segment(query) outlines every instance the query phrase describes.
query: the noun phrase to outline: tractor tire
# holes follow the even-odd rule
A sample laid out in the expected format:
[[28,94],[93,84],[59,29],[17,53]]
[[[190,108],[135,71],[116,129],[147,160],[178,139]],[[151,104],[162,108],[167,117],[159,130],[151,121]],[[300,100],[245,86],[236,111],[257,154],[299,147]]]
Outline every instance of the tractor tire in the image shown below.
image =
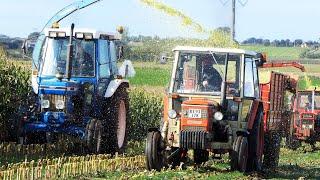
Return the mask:
[[22,143],[27,145],[32,144],[45,144],[46,142],[46,133],[44,132],[33,132],[29,133],[26,133],[23,138]]
[[279,162],[279,158],[281,142],[281,133],[279,132],[270,132],[266,133],[264,137],[265,137],[264,153],[263,162],[263,167],[271,170],[277,167]]
[[248,142],[247,137],[243,137],[241,140],[239,148],[239,153],[238,166],[238,170],[241,172],[245,172],[246,170],[248,155]]
[[108,102],[107,107],[107,112],[108,113],[103,116],[107,117],[103,123],[106,128],[105,130],[107,135],[107,143],[105,144],[106,148],[106,152],[111,154],[115,154],[116,152],[120,153],[124,153],[127,143],[127,139],[129,123],[129,99],[127,89],[123,87],[119,87],[119,88],[111,98]]
[[146,141],[145,153],[146,159],[146,168],[151,171],[152,170],[154,170],[161,171],[161,170],[164,166],[164,159],[163,154],[162,139],[161,134],[157,131],[153,131],[148,133]]
[[287,148],[291,149],[292,150],[296,150],[301,146],[301,142],[297,139],[296,140],[293,136],[287,135],[286,138],[285,144]]
[[248,137],[249,147],[248,151],[247,172],[257,171],[261,171],[262,169],[262,158],[263,154],[264,138],[264,130],[263,117],[263,113],[262,109],[259,110],[252,129],[251,131],[250,129],[250,134]]
[[238,136],[234,142],[233,146],[233,150],[231,153],[231,162],[230,160],[232,170],[238,170],[241,172],[246,172],[247,161],[248,157],[248,142],[247,137],[239,136]]
[[[183,156],[183,150],[179,148],[174,147],[173,146],[171,150],[165,150],[163,154],[164,154],[164,161],[163,166],[165,167],[169,167],[170,165],[172,169],[173,169],[178,166],[180,166],[181,161],[182,162],[185,162],[185,156]],[[178,151],[179,152],[174,155],[169,159],[167,158],[174,153],[176,151]]]
[[100,154],[105,152],[104,144],[105,142],[105,133],[104,135],[105,130],[102,124],[101,120],[92,119],[88,124],[86,128],[87,132],[86,139],[87,137],[86,141],[89,152],[95,154]]
[[53,132],[46,132],[46,142],[50,144],[56,143],[58,140],[58,134],[57,134]]
[[198,149],[194,149],[194,163],[197,164],[201,164],[207,161],[208,161],[209,157],[209,152],[206,150]]
[[241,138],[237,137],[234,141],[233,143],[233,147],[231,151],[229,152],[230,162],[230,166],[232,171],[234,171],[238,169],[238,156],[240,144]]

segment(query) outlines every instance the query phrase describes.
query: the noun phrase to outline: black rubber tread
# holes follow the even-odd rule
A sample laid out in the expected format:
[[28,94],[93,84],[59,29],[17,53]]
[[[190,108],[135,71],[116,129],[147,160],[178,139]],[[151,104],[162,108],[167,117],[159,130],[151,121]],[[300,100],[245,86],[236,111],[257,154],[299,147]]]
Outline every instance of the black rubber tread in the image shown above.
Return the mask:
[[102,125],[102,124],[101,120],[92,119],[88,124],[86,128],[87,131],[86,142],[90,153],[99,154],[104,153],[105,151],[103,144],[106,143],[103,141],[103,137],[105,137],[103,133],[104,133],[104,128]]
[[230,158],[230,162],[231,170],[238,170],[238,163],[239,151],[241,140],[243,137],[244,136],[240,136],[236,137],[236,138],[233,143],[233,148],[229,154]]
[[157,131],[152,131],[154,132],[149,132],[147,136],[145,153],[146,159],[146,166],[148,170],[153,170],[161,171],[161,170],[163,166],[163,159],[161,147],[161,136],[159,132]]
[[197,164],[201,164],[207,161],[208,161],[209,157],[209,152],[207,150],[199,149],[194,149],[194,163]]
[[248,142],[247,137],[242,137],[240,143],[239,148],[238,165],[238,170],[241,172],[246,172],[247,161],[248,155]]
[[153,136],[153,141],[152,148],[153,154],[152,159],[154,163],[155,164],[153,164],[156,170],[159,171],[160,171],[163,166],[163,159],[161,155],[160,156],[161,152],[160,147],[161,140],[161,136],[159,132],[155,132]]
[[45,144],[46,142],[46,133],[44,132],[34,132],[30,133],[26,133],[25,138],[24,136],[25,140],[24,144]]
[[[127,89],[126,87],[119,87],[118,89],[112,97],[107,100],[106,109],[104,113],[103,114],[103,126],[105,127],[106,141],[105,145],[106,153],[108,153],[113,154],[117,152],[120,153],[124,153],[125,149],[127,145],[127,139],[129,123],[130,123],[129,116],[129,99]],[[124,141],[122,147],[118,147],[117,137],[118,121],[119,108],[120,106],[120,101],[124,101],[126,110],[126,128]]]
[[264,152],[263,163],[263,167],[269,169],[273,169],[277,167],[279,162],[280,147],[281,141],[281,133],[279,132],[269,132],[265,133],[265,141]]
[[287,135],[286,140],[286,147],[293,150],[297,150],[297,147],[298,149],[301,145],[301,142],[297,139],[296,139],[292,136],[291,135]]
[[263,129],[263,109],[259,107],[258,111],[252,130],[250,130],[250,134],[248,137],[248,152],[247,171],[246,169],[247,172],[256,171],[261,171],[262,169],[262,157],[258,158],[257,153],[259,147],[259,143],[263,143],[264,142],[259,142],[259,134],[264,132],[261,132],[261,125]]
[[183,156],[182,158],[182,149],[173,147],[171,148],[173,149],[167,152],[166,153],[167,156],[176,151],[176,150],[180,150],[179,151],[175,156],[174,155],[170,161],[164,163],[165,168],[166,167],[169,167],[170,164],[172,169],[173,169],[178,166],[181,165],[179,164],[185,160]]
[[152,141],[154,132],[149,132],[147,135],[146,143],[145,152],[146,162],[146,166],[147,170],[152,170],[153,165],[152,162]]

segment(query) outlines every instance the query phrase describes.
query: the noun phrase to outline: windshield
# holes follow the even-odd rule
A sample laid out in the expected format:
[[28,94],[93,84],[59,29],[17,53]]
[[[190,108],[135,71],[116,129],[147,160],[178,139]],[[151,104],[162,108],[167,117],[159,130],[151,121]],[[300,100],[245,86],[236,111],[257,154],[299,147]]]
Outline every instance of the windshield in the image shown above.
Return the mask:
[[[62,74],[62,75],[66,74],[67,47],[69,40],[65,38],[58,39],[48,38],[46,46],[44,49],[45,53],[43,53],[43,57],[42,74],[44,76],[54,76],[58,73]],[[73,53],[72,69],[71,76],[74,77],[90,77],[94,76],[95,50],[94,40],[88,40],[74,39],[73,44],[74,44]]]
[[[312,92],[302,92],[304,93],[299,93],[298,100],[299,107],[302,108],[309,110],[312,110]],[[315,92],[314,101],[314,109],[320,109],[320,92]]]
[[[205,53],[201,52],[197,53],[180,53],[179,56],[177,69],[176,76],[174,84],[174,91],[180,93],[208,93],[216,95],[221,95],[221,86],[226,73],[225,72],[225,62],[227,57],[227,53],[215,53],[211,52]],[[239,71],[240,63],[240,55],[233,54],[229,54],[228,58],[227,77],[227,94],[238,94],[239,85],[240,69]]]

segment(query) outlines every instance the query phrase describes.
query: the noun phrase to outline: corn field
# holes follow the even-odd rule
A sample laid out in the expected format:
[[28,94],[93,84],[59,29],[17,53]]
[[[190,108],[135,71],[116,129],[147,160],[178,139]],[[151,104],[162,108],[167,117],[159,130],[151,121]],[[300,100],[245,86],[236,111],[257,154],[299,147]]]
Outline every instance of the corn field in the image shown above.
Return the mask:
[[62,157],[51,159],[41,159],[37,161],[27,161],[13,164],[9,164],[0,168],[0,179],[6,180],[13,179],[49,179],[66,178],[72,176],[76,176],[88,174],[93,174],[99,172],[113,171],[117,170],[120,171],[133,170],[137,170],[143,168],[145,164],[145,156],[136,156],[132,157],[118,156],[113,157],[110,155],[88,155],[86,156]]

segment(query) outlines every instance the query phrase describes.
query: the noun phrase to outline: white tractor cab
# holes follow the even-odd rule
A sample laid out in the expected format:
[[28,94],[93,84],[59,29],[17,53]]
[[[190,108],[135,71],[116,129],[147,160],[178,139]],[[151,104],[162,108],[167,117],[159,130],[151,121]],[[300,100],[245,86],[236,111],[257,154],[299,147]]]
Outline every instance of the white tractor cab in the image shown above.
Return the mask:
[[[103,32],[95,30],[75,28],[73,24],[70,28],[49,28],[45,29],[38,39],[33,52],[32,75],[32,87],[34,94],[32,103],[29,104],[30,107],[26,112],[21,124],[20,136],[24,143],[42,143],[55,140],[57,134],[66,134],[78,137],[87,143],[92,152],[97,153],[107,152],[111,153],[124,150],[126,143],[129,103],[127,90],[129,87],[129,80],[123,79],[127,74],[118,74],[117,60],[122,57],[122,49],[120,39],[116,34]],[[120,35],[123,31],[123,27],[118,29]],[[134,69],[131,67],[126,69]]]

